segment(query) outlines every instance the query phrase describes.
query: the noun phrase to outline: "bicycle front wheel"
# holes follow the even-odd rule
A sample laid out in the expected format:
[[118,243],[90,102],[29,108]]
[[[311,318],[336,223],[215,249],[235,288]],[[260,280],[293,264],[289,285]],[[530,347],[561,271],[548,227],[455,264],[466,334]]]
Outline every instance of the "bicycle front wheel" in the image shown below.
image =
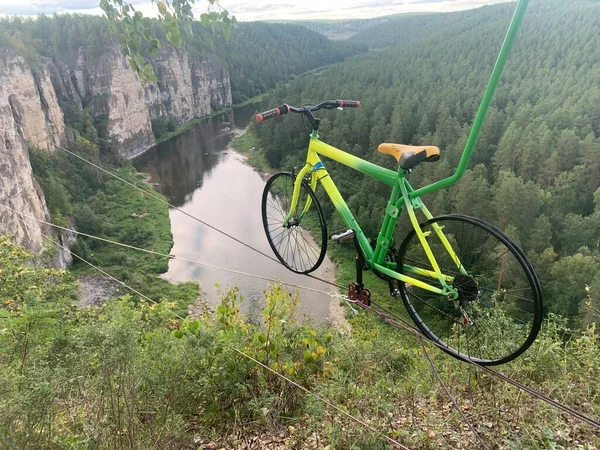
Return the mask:
[[290,211],[295,178],[289,173],[282,172],[274,175],[268,180],[263,192],[262,203],[262,216],[264,229],[271,248],[280,262],[293,272],[305,274],[316,270],[325,258],[327,239],[327,230],[322,210],[312,189],[303,181],[300,188],[298,203],[292,215],[286,223],[286,219]]
[[[494,227],[474,218],[458,215],[448,215],[431,219],[420,225],[447,285],[457,290],[458,297],[453,299],[407,283],[399,283],[401,296],[410,315],[420,330],[431,340],[439,344],[443,350],[455,357],[469,360],[484,365],[496,365],[508,362],[520,355],[533,343],[540,329],[542,318],[542,304],[539,283],[531,265],[517,245],[506,235]],[[399,272],[441,289],[444,285],[435,275],[435,271],[416,233],[413,229],[401,245],[398,258]]]

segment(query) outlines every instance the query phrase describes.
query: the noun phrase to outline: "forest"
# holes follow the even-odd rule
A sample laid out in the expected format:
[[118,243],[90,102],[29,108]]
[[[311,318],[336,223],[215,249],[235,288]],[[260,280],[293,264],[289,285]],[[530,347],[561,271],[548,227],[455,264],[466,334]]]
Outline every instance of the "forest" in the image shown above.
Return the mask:
[[[598,41],[600,6],[596,1],[576,0],[567,4],[556,0],[533,2],[495,98],[465,177],[450,189],[439,191],[423,199],[435,214],[455,212],[479,217],[500,227],[525,249],[540,277],[546,311],[568,317],[571,325],[586,327],[600,311],[600,73],[600,47]],[[419,166],[408,178],[415,188],[451,175],[462,153],[472,121],[515,5],[505,4],[459,13],[402,18],[361,32],[351,38],[376,50],[327,68],[319,77],[307,75],[275,90],[268,100],[273,107],[285,102],[294,105],[313,104],[331,98],[361,100],[361,109],[323,112],[320,135],[326,142],[365,159],[394,169],[394,159],[375,151],[381,142],[440,146],[441,161]],[[389,193],[386,187],[334,162],[327,167],[367,235],[375,238]],[[288,169],[301,166],[308,134],[300,117],[292,116],[253,126],[268,162],[274,168]],[[344,228],[328,201],[323,201],[330,230]],[[402,242],[402,225],[396,242]]]
[[[295,24],[239,23],[231,31],[231,37],[226,40],[222,35],[195,21],[193,37],[185,44],[185,49],[193,59],[208,52],[217,54],[229,68],[234,104],[239,104],[272,88],[278,83],[309,70],[343,60],[350,55],[366,50],[365,46],[355,42],[331,41],[317,33]],[[109,31],[107,21],[100,17],[72,14],[49,16],[41,15],[35,19],[9,18],[0,19],[0,48],[10,48],[22,54],[34,68],[44,58],[66,62],[69,66],[74,67],[80,47],[92,61],[104,53],[116,39]],[[151,23],[154,34],[164,46],[168,45],[163,30],[157,20],[145,19]],[[150,56],[145,48],[146,58]]]
[[[73,250],[149,298],[120,289],[104,304],[81,308],[80,277],[96,272],[80,263],[65,271],[49,265],[54,249],[35,256],[0,235],[0,448],[97,449],[283,449],[391,449],[383,434],[412,449],[475,448],[479,445],[440,385],[426,356],[485,442],[493,449],[595,449],[600,443],[598,429],[569,416],[474,367],[453,359],[368,313],[348,314],[351,332],[317,326],[298,320],[299,293],[268,285],[260,325],[241,314],[242,292],[225,288],[214,311],[204,307],[188,310],[201,294],[196,283],[171,284],[156,275],[166,270],[167,259],[79,239]],[[504,373],[589,416],[599,417],[600,353],[596,326],[600,305],[600,5],[593,0],[533,0],[467,173],[454,187],[423,198],[434,214],[456,212],[481,217],[499,226],[523,246],[540,276],[546,307],[544,327],[530,350],[501,369]],[[294,24],[239,23],[228,42],[198,28],[187,52],[215,51],[229,64],[235,103],[273,89],[265,97],[269,106],[307,104],[330,98],[360,99],[362,108],[322,113],[321,139],[370,161],[395,169],[394,159],[375,150],[384,141],[439,145],[441,161],[419,165],[409,178],[415,188],[450,175],[456,166],[514,5],[504,4],[464,12],[393,18],[338,44]],[[54,223],[120,242],[168,253],[172,245],[167,206],[62,153],[29,149],[34,176],[44,192]],[[18,50],[32,64],[45,58],[72,59],[82,44],[89,58],[100,54],[113,38],[100,18],[62,14],[35,20],[0,19],[0,47]],[[240,142],[261,149],[251,154],[250,163],[285,171],[302,166],[309,131],[296,115],[255,124]],[[66,104],[65,122],[71,131],[68,149],[114,172],[141,189],[151,191],[142,176],[114,154],[101,117]],[[324,162],[368,236],[376,236],[389,191],[345,167]],[[250,361],[243,352],[370,425],[370,430]],[[331,231],[342,227],[322,191],[318,191]],[[351,282],[352,271],[339,264],[338,282]],[[400,242],[407,225],[402,223],[396,241]],[[343,255],[352,264],[351,250]]]

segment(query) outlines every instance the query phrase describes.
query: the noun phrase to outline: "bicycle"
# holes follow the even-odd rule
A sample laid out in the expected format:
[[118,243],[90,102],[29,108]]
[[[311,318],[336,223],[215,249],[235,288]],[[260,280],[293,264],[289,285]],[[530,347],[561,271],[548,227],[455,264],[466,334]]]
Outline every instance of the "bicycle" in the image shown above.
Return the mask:
[[[315,193],[317,185],[321,184],[348,229],[332,234],[331,239],[338,242],[353,241],[357,252],[356,265],[357,281],[349,286],[348,297],[369,304],[371,292],[363,286],[362,272],[369,269],[389,283],[391,296],[401,296],[408,313],[419,329],[431,340],[439,343],[446,352],[459,359],[466,359],[484,365],[497,365],[511,361],[523,353],[534,341],[540,329],[542,320],[542,303],[540,285],[534,270],[524,253],[508,236],[493,226],[479,219],[456,214],[434,217],[420,198],[424,194],[443,188],[457,181],[464,173],[529,0],[519,0],[517,7],[485,92],[459,165],[452,176],[415,190],[406,178],[420,163],[436,161],[441,157],[439,148],[432,146],[414,146],[386,143],[380,144],[377,151],[396,157],[399,170],[393,171],[352,155],[319,140],[319,119],[313,113],[319,110],[361,106],[359,101],[331,100],[315,105],[295,107],[286,104],[256,115],[256,121],[261,121],[292,112],[305,115],[312,126],[305,165],[296,175],[286,172],[277,173],[267,181],[262,198],[262,219],[268,241],[278,260],[293,272],[306,274],[315,270],[323,261],[327,247],[327,229],[322,210]],[[376,179],[392,187],[379,234],[373,247],[363,232],[331,178],[319,156],[324,156]],[[400,215],[406,209],[412,228],[397,250],[393,244],[393,234]],[[417,218],[417,211],[426,218],[422,223]]]

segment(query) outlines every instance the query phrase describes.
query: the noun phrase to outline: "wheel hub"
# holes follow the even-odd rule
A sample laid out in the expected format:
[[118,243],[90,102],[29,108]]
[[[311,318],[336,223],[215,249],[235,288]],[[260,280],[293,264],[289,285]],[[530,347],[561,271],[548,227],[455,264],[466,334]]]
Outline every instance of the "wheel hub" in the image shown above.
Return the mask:
[[295,218],[293,218],[288,221],[287,225],[284,225],[285,228],[290,228],[298,225],[299,224],[299,220]]
[[455,277],[454,278],[453,286],[458,290],[458,302],[462,305],[472,302],[478,299],[479,295],[478,283],[473,277],[466,275],[461,274]]

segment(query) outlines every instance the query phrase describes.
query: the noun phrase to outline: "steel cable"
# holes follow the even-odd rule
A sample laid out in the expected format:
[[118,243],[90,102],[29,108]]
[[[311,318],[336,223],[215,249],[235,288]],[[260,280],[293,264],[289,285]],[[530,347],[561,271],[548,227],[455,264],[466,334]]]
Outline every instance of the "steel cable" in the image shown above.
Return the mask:
[[[59,145],[53,144],[56,148],[63,151],[92,166],[106,174],[117,179],[139,191],[143,194],[147,195],[156,200],[179,212],[205,226],[238,243],[276,263],[282,265],[280,261],[258,249],[246,243],[232,235],[218,228],[174,205],[161,196],[152,191],[148,191],[100,166],[67,149]],[[315,279],[324,283],[339,287],[334,283],[311,274],[306,274],[306,276]]]
[[[230,345],[228,348],[272,373],[301,390],[307,393],[328,406],[341,413],[352,420],[380,436],[397,447],[404,450],[412,450],[396,440],[379,431],[362,420],[345,411],[333,403],[313,392],[282,374],[274,370],[242,351]],[[124,282],[111,275],[102,269],[75,253],[65,246],[43,233],[39,233],[45,238],[52,243],[101,273],[138,295],[155,305],[159,305],[159,303],[130,286]],[[183,321],[184,317],[171,310],[172,314]],[[28,224],[22,219],[18,219],[22,221],[25,227],[29,228]]]
[[[462,360],[494,376],[567,413],[595,427],[600,429],[600,422],[590,417],[556,401],[533,389],[493,369],[476,363],[464,357]],[[136,185],[70,151],[63,147],[55,145],[55,147],[91,165],[112,177],[117,179],[180,212],[198,222],[275,262],[281,264],[278,260],[227,233],[173,205],[157,194],[147,191]],[[397,328],[403,329],[412,333],[416,333],[430,342],[437,347],[443,350],[443,345],[430,340],[410,324],[400,317],[395,317],[408,325],[403,325],[391,319],[384,314],[368,306],[358,303],[362,307],[376,313],[387,323]],[[313,289],[254,275],[219,267],[213,266],[215,268],[280,283],[329,295],[334,297],[334,293]],[[340,289],[345,289],[345,287],[307,273],[307,276]],[[174,255],[159,254],[162,256],[174,259]],[[186,260],[195,264],[209,265],[195,261]],[[116,245],[127,246],[113,241],[108,241]],[[148,250],[135,248],[135,249],[147,252],[153,252]],[[383,310],[392,315],[388,310],[378,305]]]
[[[509,377],[494,369],[479,364],[466,358],[460,359],[465,362],[500,379],[533,396],[594,427],[600,429],[600,421],[596,420],[557,401]],[[429,339],[411,324],[404,319],[385,308],[372,302],[373,305],[385,312],[385,314],[369,306],[358,303],[362,308],[373,312],[390,325],[396,328],[408,331],[415,335],[425,339],[443,351],[444,349],[443,345]],[[402,323],[392,319],[393,317]]]
[[22,217],[34,220],[38,222],[60,230],[103,242],[114,245],[158,256],[181,261],[205,267],[232,273],[288,286],[314,292],[329,295],[331,298],[337,296],[337,293],[322,290],[305,286],[299,285],[281,280],[267,277],[216,265],[173,255],[142,248],[82,232],[55,224],[18,211],[5,205],[0,204],[0,207],[10,211]]

